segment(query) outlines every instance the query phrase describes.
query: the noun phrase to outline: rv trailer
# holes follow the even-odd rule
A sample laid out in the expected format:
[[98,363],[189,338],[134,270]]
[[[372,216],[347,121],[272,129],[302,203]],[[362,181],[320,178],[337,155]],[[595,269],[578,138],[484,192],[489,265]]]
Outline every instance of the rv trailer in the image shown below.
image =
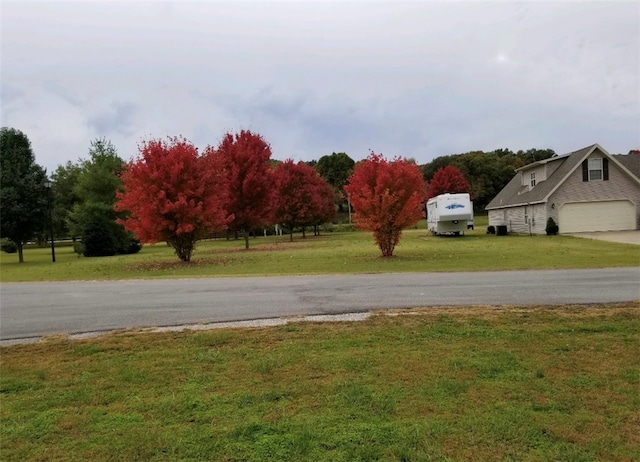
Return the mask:
[[433,235],[446,234],[460,235],[465,233],[469,225],[473,230],[473,209],[469,194],[464,193],[451,194],[447,193],[429,199],[427,203],[427,223],[428,229]]

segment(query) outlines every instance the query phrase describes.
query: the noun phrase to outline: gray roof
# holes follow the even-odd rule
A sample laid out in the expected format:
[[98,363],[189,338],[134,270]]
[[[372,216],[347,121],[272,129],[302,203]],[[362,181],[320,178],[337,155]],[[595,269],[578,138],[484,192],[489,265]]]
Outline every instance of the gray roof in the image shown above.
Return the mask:
[[633,174],[640,179],[640,151],[633,151],[626,155],[619,154],[611,156],[621,164],[625,167]]
[[[554,192],[557,188],[582,161],[596,149],[600,150],[605,155],[612,157],[597,144],[595,144],[571,153],[564,155],[547,159],[530,164],[518,169],[517,172],[522,172],[546,163],[549,175],[545,180],[538,183],[531,189],[527,186],[522,186],[521,181],[520,173],[517,173],[511,180],[494,198],[485,208],[486,210],[522,205],[545,202],[550,194]],[[558,162],[557,166],[552,164]]]

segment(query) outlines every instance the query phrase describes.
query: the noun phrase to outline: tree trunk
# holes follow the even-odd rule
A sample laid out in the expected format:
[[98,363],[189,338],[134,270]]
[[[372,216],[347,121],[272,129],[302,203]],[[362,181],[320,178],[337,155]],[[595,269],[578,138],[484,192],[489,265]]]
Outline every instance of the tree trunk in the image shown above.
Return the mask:
[[244,232],[245,245],[245,249],[248,250],[249,248],[249,231],[245,229]]
[[306,237],[306,230],[304,226],[302,228],[302,236],[304,240]]
[[17,242],[18,251],[19,257],[19,263],[24,263],[23,250],[23,246],[21,242]]

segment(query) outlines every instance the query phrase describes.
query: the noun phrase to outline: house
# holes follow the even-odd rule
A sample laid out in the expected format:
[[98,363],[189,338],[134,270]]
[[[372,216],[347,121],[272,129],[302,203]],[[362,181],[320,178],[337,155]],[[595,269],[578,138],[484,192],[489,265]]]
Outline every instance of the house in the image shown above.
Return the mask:
[[596,143],[574,152],[536,162],[517,169],[516,174],[486,207],[490,226],[506,225],[511,233],[544,234],[548,217],[553,217],[561,233],[640,229],[640,152],[632,151],[626,155],[611,155]]

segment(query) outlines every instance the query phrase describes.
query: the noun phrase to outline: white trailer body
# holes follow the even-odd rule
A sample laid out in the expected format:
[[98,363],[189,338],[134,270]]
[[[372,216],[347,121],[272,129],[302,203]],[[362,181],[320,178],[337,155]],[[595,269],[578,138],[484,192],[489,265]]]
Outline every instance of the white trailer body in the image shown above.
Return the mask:
[[444,234],[452,234],[456,235],[463,234],[467,229],[468,222],[473,223],[473,209],[469,194],[465,193],[451,194],[447,193],[429,199],[427,203],[427,221],[428,229],[433,235]]

